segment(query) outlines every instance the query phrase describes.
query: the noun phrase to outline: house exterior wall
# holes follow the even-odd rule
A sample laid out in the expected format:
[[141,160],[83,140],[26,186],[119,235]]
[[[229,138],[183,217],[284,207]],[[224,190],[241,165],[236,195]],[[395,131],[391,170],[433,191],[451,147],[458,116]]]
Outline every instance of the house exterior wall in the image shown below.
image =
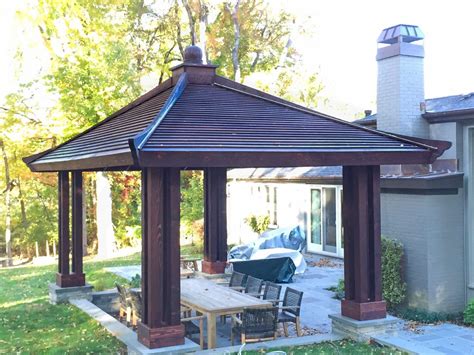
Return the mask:
[[[271,221],[270,228],[280,228],[300,226],[306,234],[307,220],[307,210],[309,194],[305,184],[280,183],[264,183],[241,181],[233,181],[228,184],[227,214],[228,218],[228,244],[244,244],[254,241],[258,236],[247,224],[246,219],[251,215],[257,215],[274,214],[273,206],[276,205],[276,222],[272,216]],[[273,190],[270,193],[270,200],[268,200],[267,192],[267,188],[272,189],[276,188],[276,203],[274,204]]]
[[411,307],[425,309],[429,311],[456,312],[463,310],[465,305],[464,248],[464,230],[463,191],[459,190],[456,195],[420,195],[383,193],[381,197],[381,216],[382,234],[390,238],[397,239],[403,243],[405,251],[405,274],[408,290],[408,302]]

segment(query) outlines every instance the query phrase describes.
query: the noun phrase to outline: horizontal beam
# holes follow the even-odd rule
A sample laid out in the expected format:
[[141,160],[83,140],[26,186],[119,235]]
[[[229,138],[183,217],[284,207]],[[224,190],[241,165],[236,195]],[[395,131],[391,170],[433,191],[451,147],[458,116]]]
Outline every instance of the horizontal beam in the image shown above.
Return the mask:
[[[191,168],[221,167],[232,168],[263,167],[296,167],[335,166],[343,165],[350,166],[375,165],[410,164],[429,164],[436,157],[434,152],[426,151],[321,151],[312,152],[290,151],[214,151],[189,151],[167,151],[163,152],[147,151],[141,151],[139,157],[140,167],[168,167]],[[30,168],[36,172],[50,172],[66,170],[80,170],[84,171],[107,170],[138,170],[138,167],[134,164],[131,153],[127,152],[106,156],[98,156],[72,160],[43,163],[31,163]]]
[[302,167],[325,166],[337,166],[341,165],[352,166],[377,165],[404,164],[417,164],[430,163],[432,158],[432,152],[426,151],[392,152],[372,152],[368,151],[358,152],[296,152],[251,152],[247,151],[235,152],[220,152],[212,151],[208,152],[196,151],[179,151],[159,152],[145,151],[140,153],[140,165],[144,167],[215,167],[238,168],[263,167]]

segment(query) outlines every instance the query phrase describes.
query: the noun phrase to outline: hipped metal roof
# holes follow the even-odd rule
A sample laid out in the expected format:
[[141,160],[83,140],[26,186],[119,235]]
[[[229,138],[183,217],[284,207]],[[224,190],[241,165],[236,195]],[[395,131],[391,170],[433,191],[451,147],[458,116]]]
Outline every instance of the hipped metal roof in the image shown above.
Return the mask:
[[411,163],[429,163],[450,146],[447,142],[419,140],[415,138],[402,137],[362,127],[297,105],[216,75],[214,65],[203,65],[191,55],[184,63],[174,68],[170,79],[86,131],[55,148],[23,159],[33,171],[140,169],[144,167],[169,167],[192,168],[219,167],[277,167],[355,165],[373,165]]

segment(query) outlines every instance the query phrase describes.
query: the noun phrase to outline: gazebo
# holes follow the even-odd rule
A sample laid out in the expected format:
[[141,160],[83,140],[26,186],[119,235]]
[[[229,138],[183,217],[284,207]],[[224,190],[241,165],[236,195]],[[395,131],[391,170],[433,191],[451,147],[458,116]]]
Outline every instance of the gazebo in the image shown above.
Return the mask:
[[[82,171],[129,170],[142,171],[142,272],[143,318],[137,330],[139,341],[151,348],[182,344],[184,340],[184,329],[180,322],[180,169],[200,169],[204,170],[205,230],[203,273],[223,273],[227,257],[226,204],[226,168],[265,167],[343,166],[343,218],[345,253],[345,298],[341,305],[341,315],[357,320],[386,318],[386,306],[382,298],[381,275],[380,214],[380,164],[423,164],[432,162],[449,147],[449,143],[399,136],[366,128],[317,112],[216,75],[216,66],[202,64],[201,49],[191,46],[186,49],[184,63],[172,68],[172,77],[99,123],[57,147],[24,159],[33,172],[58,172],[59,210],[59,266],[55,284],[63,288],[86,285],[82,265]],[[72,262],[70,267],[69,253],[72,249]]]

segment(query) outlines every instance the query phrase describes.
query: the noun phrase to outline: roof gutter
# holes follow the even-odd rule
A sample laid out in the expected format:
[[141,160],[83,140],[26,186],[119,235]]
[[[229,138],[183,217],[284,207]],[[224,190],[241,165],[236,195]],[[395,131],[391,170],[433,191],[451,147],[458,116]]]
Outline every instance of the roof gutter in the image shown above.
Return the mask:
[[436,112],[426,112],[421,116],[430,123],[435,123],[450,122],[457,121],[461,120],[474,119],[474,108],[472,109],[454,110],[450,111]]
[[129,139],[128,143],[131,151],[134,163],[137,166],[141,166],[140,161],[140,152],[143,148],[152,134],[153,134],[170,110],[174,105],[184,91],[188,83],[188,74],[185,72],[180,75],[180,76],[170,95],[166,101],[161,109],[149,125],[140,133],[133,138]]

